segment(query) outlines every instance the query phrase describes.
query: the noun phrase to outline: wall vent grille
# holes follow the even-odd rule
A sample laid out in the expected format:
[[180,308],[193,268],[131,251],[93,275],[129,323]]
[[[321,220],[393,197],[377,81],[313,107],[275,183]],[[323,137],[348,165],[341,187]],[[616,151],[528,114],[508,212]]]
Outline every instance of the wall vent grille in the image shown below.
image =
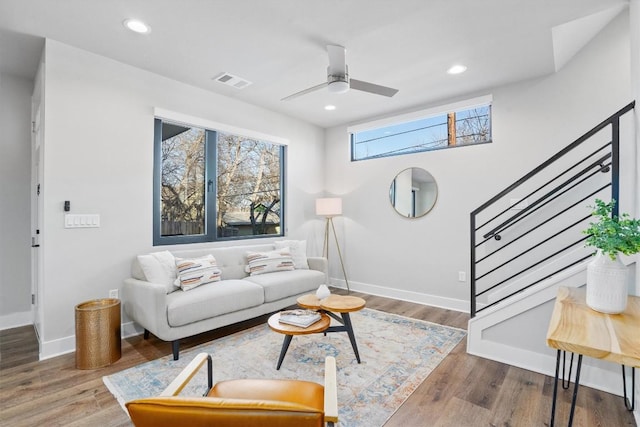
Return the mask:
[[223,73],[215,77],[214,76],[214,80],[220,83],[233,87],[237,89],[243,89],[252,84],[252,82],[242,78],[226,72]]

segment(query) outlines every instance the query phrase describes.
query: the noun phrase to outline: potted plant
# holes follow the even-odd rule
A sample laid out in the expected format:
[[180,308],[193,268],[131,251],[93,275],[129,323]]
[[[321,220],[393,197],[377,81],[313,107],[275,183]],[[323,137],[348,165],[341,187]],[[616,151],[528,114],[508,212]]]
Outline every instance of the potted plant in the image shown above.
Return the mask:
[[616,202],[616,200],[606,203],[600,199],[596,199],[592,214],[598,220],[589,224],[589,227],[582,232],[589,235],[586,241],[586,246],[591,246],[598,249],[596,256],[589,264],[587,268],[587,293],[586,302],[588,306],[597,311],[612,314],[622,313],[626,307],[628,291],[627,278],[628,269],[620,259],[619,254],[631,255],[640,252],[640,219],[631,219],[628,214],[624,213],[620,216],[611,215]]

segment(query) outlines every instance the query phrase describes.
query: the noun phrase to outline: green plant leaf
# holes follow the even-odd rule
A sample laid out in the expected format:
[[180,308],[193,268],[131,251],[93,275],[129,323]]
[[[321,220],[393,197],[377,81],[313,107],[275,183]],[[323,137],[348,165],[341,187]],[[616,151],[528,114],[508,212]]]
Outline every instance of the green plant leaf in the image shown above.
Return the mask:
[[592,215],[598,221],[589,223],[589,227],[582,232],[589,236],[585,242],[585,246],[592,246],[600,250],[614,260],[619,252],[628,255],[640,252],[640,219],[633,219],[625,212],[619,217],[612,214],[616,201],[612,199],[608,204],[597,198],[594,206],[588,206],[593,209]]

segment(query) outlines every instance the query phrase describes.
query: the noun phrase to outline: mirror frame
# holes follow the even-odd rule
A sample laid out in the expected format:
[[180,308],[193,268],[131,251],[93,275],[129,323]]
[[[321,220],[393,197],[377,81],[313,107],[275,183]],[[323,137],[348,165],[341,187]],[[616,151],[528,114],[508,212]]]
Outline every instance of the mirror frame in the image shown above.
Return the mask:
[[[410,167],[402,170],[393,178],[389,190],[389,200],[392,207],[396,213],[404,218],[413,219],[421,218],[433,210],[438,198],[438,186],[436,181],[432,174],[424,169],[419,167]],[[420,186],[426,183],[433,183],[433,199],[424,209],[419,212],[416,211],[416,195],[421,190]],[[411,171],[411,187],[402,193],[409,196],[404,199],[410,202],[410,212],[406,213],[398,209],[396,205],[398,201],[398,185],[406,186],[409,185],[406,176],[407,171]],[[427,179],[422,178],[420,181],[415,181],[417,171]],[[400,183],[398,182],[399,178],[406,178]],[[405,177],[401,176],[405,173]],[[428,193],[431,190],[427,189]]]

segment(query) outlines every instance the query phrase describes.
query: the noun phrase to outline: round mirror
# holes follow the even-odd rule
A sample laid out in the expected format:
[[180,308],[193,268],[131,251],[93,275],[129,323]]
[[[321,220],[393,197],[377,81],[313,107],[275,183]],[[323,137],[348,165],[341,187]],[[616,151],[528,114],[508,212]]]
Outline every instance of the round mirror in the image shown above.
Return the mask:
[[430,211],[433,207],[437,199],[437,185],[433,176],[428,172],[421,168],[413,167],[401,171],[393,180],[390,187],[390,201],[396,212],[404,217],[413,218],[421,217]]

